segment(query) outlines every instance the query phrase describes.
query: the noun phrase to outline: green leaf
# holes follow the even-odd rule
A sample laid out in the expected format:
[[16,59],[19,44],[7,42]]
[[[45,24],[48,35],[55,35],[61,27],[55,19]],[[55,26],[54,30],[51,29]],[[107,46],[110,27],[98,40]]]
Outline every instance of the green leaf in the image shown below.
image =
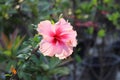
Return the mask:
[[51,23],[54,24],[55,24],[54,20],[51,20]]
[[80,14],[82,11],[79,9],[78,8],[75,12],[76,14]]
[[60,14],[59,17],[59,19],[63,18],[63,14]]
[[44,76],[38,75],[36,78],[36,80],[50,80],[48,76]]
[[108,4],[113,3],[113,0],[103,0],[103,2]]
[[17,62],[18,61],[12,60],[10,60],[6,67],[6,70],[9,71],[10,71],[11,66],[16,66]]
[[32,80],[31,77],[32,75],[28,73],[23,72],[19,72],[19,76],[18,74],[19,77],[24,79],[25,80]]
[[13,75],[11,74],[5,74],[6,77],[11,77]]
[[93,34],[94,28],[93,27],[89,27],[88,30],[88,34]]
[[11,51],[9,50],[7,50],[3,52],[5,55],[10,56],[12,55]]
[[54,57],[50,58],[50,60],[49,65],[51,69],[57,67],[61,61],[61,60],[55,57]]
[[7,60],[7,57],[5,55],[1,54],[0,55],[0,63]]
[[28,46],[22,49],[18,50],[17,54],[26,53],[30,50],[30,46]]
[[49,69],[49,65],[44,63],[40,65],[44,70],[48,70]]
[[79,55],[75,55],[75,57],[76,61],[80,63],[82,60]]
[[92,4],[95,5],[97,4],[97,0],[92,0]]
[[41,65],[41,59],[40,61],[37,57],[36,59],[36,55],[33,54],[30,58],[30,60],[31,60],[35,63],[36,63],[37,66]]
[[26,59],[31,55],[29,54],[19,54],[17,57],[19,58]]
[[98,35],[100,37],[104,37],[105,35],[105,31],[106,30],[103,29],[99,30]]
[[31,27],[32,25],[35,30],[36,30],[38,26],[39,25],[31,24]]
[[13,50],[16,51],[20,46],[25,37],[24,35],[22,38],[20,36],[16,36],[18,37],[16,38],[14,43]]
[[38,44],[40,41],[41,37],[37,34],[36,34],[33,39],[33,41],[37,42]]
[[119,12],[115,12],[110,15],[108,15],[108,19],[112,21],[116,21],[120,16],[120,13]]
[[51,74],[64,75],[68,75],[70,71],[69,68],[65,67],[59,67],[54,69],[53,69],[48,72],[50,74]]
[[41,77],[42,79],[41,75],[38,75],[36,78],[36,80],[42,80]]

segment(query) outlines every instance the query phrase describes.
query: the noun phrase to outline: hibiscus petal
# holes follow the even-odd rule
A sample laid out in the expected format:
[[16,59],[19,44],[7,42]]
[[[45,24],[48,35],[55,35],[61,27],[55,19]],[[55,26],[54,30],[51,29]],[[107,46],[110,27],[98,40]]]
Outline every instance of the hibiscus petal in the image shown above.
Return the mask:
[[48,31],[49,33],[51,29],[51,27],[52,25],[50,21],[46,20],[47,21],[43,21],[38,24],[38,26],[37,30],[39,34],[44,34],[49,35]]
[[[60,59],[64,59],[71,55],[72,54],[72,50],[71,49],[71,53],[66,52],[68,51],[62,50],[61,54],[56,54],[54,55]],[[67,54],[67,55],[66,56],[66,54]]]
[[69,25],[71,24],[67,22],[69,21],[67,21],[63,18],[59,19],[59,21],[57,23],[57,24],[62,25],[64,25],[69,24]]
[[71,31],[68,35],[68,42],[69,40],[68,44],[69,42],[71,46],[75,47],[77,44],[76,35],[77,37],[77,35],[76,31]]
[[65,45],[62,45],[61,52],[62,53],[57,53],[54,55],[60,59],[62,59],[66,58],[72,54],[73,50],[73,48],[69,46]]
[[55,45],[54,46],[54,54],[61,54],[62,50],[62,46],[57,44]]
[[54,48],[53,50],[54,46],[52,44],[44,40],[43,39],[40,43],[40,48],[39,49],[44,56],[54,56],[55,52],[54,54]]
[[61,40],[66,43],[70,46],[76,47],[75,46],[77,45],[77,41],[76,38],[77,34],[76,31],[70,30],[72,31],[67,31],[62,33],[61,35],[63,38]]
[[38,24],[38,28],[37,29],[38,33],[42,35],[44,37],[42,38],[48,41],[51,41],[53,38],[50,36],[54,35],[54,29],[51,27],[53,27],[50,21],[46,20],[47,21],[43,21]]
[[73,27],[72,27],[70,23],[68,23],[65,19],[61,18],[55,25],[56,26],[56,30],[59,29],[63,30],[61,31],[72,30]]

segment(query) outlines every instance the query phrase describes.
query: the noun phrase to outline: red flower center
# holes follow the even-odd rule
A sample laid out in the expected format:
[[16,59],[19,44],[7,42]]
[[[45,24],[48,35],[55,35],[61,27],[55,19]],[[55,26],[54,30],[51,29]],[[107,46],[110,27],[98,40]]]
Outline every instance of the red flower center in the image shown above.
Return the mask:
[[59,43],[63,42],[61,40],[61,36],[58,34],[54,34],[53,38],[54,36],[54,38],[52,42],[53,42],[53,44]]

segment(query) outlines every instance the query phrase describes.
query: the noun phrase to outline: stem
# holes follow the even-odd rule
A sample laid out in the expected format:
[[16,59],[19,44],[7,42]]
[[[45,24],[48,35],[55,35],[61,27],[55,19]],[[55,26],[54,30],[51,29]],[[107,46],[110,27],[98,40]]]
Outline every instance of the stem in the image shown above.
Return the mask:
[[[39,47],[38,45],[38,47],[32,50],[31,53],[32,54],[36,55],[37,59],[38,58],[41,56],[35,53],[38,51]],[[28,61],[30,59],[31,55],[30,56],[24,61]]]
[[32,50],[31,54],[35,54],[37,58],[38,58],[41,56],[35,53],[38,51],[39,47],[38,45],[38,47]]

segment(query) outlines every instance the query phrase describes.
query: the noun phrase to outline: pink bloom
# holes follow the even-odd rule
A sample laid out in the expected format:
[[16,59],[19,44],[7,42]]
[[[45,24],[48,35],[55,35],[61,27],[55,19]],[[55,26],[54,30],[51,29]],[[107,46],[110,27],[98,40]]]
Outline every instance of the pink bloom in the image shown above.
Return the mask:
[[78,26],[82,26],[83,24],[82,23],[77,21],[76,23],[75,21],[75,25]]
[[110,14],[109,13],[109,12],[103,10],[103,11],[100,12],[104,15]]
[[42,35],[43,38],[40,43],[40,47],[39,49],[45,57],[46,56],[52,56],[50,57],[55,56],[59,58],[59,59],[63,59],[71,55],[73,51],[73,46],[74,48],[77,44],[76,35],[77,37],[76,31],[74,31],[70,23],[66,22],[62,17],[57,23],[53,24],[51,24],[51,22],[47,20],[45,21],[40,22],[38,25],[38,26],[37,30],[40,35]]
[[86,23],[85,21],[84,26],[88,27],[92,27],[90,26],[95,27],[97,26],[94,22],[90,21],[87,22]]
[[81,27],[97,27],[97,24],[91,21],[84,22],[84,23],[77,21],[75,24],[76,26]]

